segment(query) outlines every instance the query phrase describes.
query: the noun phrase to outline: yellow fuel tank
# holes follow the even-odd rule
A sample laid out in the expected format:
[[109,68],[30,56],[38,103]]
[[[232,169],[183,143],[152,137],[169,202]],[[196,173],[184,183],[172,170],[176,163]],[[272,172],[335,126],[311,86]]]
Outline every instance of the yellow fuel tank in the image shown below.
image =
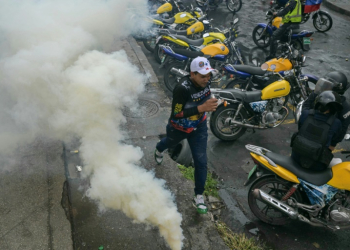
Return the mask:
[[172,5],[170,3],[166,3],[162,5],[158,8],[156,13],[159,14],[160,14],[172,11]]
[[181,13],[177,13],[174,17],[175,19],[174,23],[181,24],[179,23],[183,24],[181,23],[191,24],[197,22],[196,18],[195,20],[194,18],[190,13],[186,12],[179,12]]
[[184,41],[180,40],[181,39],[176,39],[169,36],[163,36],[163,38],[175,43],[181,46],[185,47],[189,47],[189,44]]
[[204,31],[204,26],[202,22],[197,22],[195,23],[188,28],[187,29],[187,35],[190,35]]
[[277,28],[279,28],[281,26],[282,22],[282,17],[277,17],[273,19],[272,24],[274,26]]
[[275,72],[291,70],[293,67],[293,66],[289,59],[284,58],[280,58],[278,59],[274,58],[266,62],[266,63],[268,66],[267,70],[270,71],[275,71]]
[[339,189],[342,189],[350,191],[350,162],[343,162],[332,167],[333,177],[327,184]]
[[290,90],[290,85],[288,81],[284,80],[279,80],[272,83],[266,87],[262,90],[262,94],[261,98],[262,100],[266,100],[276,98],[285,96],[289,94]]
[[229,49],[223,44],[212,44],[203,48],[201,51],[202,52],[206,55],[214,56],[217,55],[227,55],[229,53]]

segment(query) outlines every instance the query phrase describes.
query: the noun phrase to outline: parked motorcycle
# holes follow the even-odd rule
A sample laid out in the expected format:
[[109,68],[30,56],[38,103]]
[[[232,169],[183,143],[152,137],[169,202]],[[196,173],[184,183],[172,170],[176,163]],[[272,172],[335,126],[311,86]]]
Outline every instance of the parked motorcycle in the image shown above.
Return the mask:
[[[218,6],[224,2],[224,0],[196,0],[197,5],[206,13],[211,10],[214,10],[219,7]],[[234,13],[239,11],[241,9],[242,5],[242,0],[226,0],[226,5],[228,10]]]
[[[279,75],[266,76],[266,72],[279,72],[280,75],[284,76],[292,72],[295,76],[295,80],[298,82],[297,86],[303,86],[302,92],[303,92],[302,98],[305,99],[311,92],[314,86],[318,82],[318,77],[311,74],[302,74],[302,69],[305,65],[306,57],[299,51],[294,49],[287,43],[280,48],[282,52],[278,58],[274,58],[266,62],[259,67],[255,66],[240,65],[226,66],[223,69],[227,75],[234,76],[234,80],[226,88],[238,88],[248,90],[256,89],[261,90],[279,78]],[[296,104],[300,102],[301,98],[298,99]]]
[[[264,148],[252,145],[246,145],[247,150],[249,150],[255,165],[248,175],[248,178],[244,185],[246,186],[251,185],[248,194],[248,203],[251,210],[255,216],[264,222],[273,225],[283,225],[291,221],[290,219],[298,220],[314,226],[323,227],[335,230],[344,229],[350,227],[350,184],[348,180],[350,179],[350,166],[349,162],[343,162],[325,170],[319,172],[313,171],[303,168],[299,165],[289,156],[284,156],[270,151]],[[344,151],[340,153],[350,154],[350,151]]]
[[[282,22],[282,17],[273,17],[271,9],[266,14],[266,20],[268,20],[268,24],[262,23],[258,23],[254,29],[252,33],[253,40],[256,45],[261,48],[264,48],[269,46],[271,42],[271,38],[274,31],[279,28]],[[295,27],[291,27],[292,32],[291,39],[291,45],[296,49],[302,49],[306,51],[310,50],[311,39],[310,38],[314,32],[305,30],[301,30]],[[281,40],[282,44],[288,41],[288,33],[286,32],[285,36]]]
[[[147,22],[152,22],[152,25],[149,30],[145,31],[143,35],[143,43],[146,49],[150,51],[150,52],[154,52],[154,49],[156,45],[156,41],[158,34],[159,29],[169,29],[171,33],[176,34],[173,30],[184,31],[193,25],[197,22],[201,22],[204,26],[202,31],[198,31],[196,30],[191,32],[191,34],[204,31],[205,30],[210,30],[211,28],[210,22],[208,20],[204,20],[206,16],[203,13],[199,8],[195,8],[190,10],[190,12],[183,12],[176,14],[173,18],[167,19],[156,17],[159,19],[155,19],[149,16]],[[187,35],[185,31],[179,34]]]
[[287,117],[289,112],[286,106],[289,99],[294,106],[303,94],[303,86],[297,81],[293,72],[289,72],[283,77],[276,72],[266,72],[266,76],[277,74],[281,78],[261,90],[248,91],[240,89],[211,89],[212,94],[218,99],[226,101],[227,105],[219,105],[216,111],[212,112],[210,120],[210,128],[213,134],[218,138],[225,141],[229,141],[236,140],[244,134],[247,128],[260,129],[274,128],[280,125]]
[[187,8],[181,0],[161,0],[163,1],[159,1],[163,4],[157,8],[156,13],[157,14],[162,15],[164,18],[164,14],[168,16],[168,17],[172,17],[177,13],[186,11]]
[[[309,8],[305,5],[306,1],[302,1],[302,22],[300,23],[305,23],[312,17],[315,29],[321,32],[326,32],[332,28],[333,22],[332,18],[328,13],[328,12],[320,10],[320,5],[313,5],[312,8]],[[284,0],[273,0],[269,3],[273,9],[282,8],[283,8],[288,1]]]

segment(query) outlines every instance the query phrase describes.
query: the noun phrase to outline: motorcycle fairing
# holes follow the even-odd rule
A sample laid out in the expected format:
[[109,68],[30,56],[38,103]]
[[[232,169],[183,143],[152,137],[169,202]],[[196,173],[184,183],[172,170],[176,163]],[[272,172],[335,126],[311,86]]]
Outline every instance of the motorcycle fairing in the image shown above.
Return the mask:
[[181,12],[174,15],[174,22],[178,24],[183,23],[187,23],[190,19],[192,20],[193,18],[193,22],[197,22],[196,21],[192,15],[190,13],[186,12]]
[[278,165],[281,166],[292,173],[299,178],[308,182],[314,185],[319,186],[326,184],[327,184],[328,181],[332,179],[333,175],[332,170],[328,168],[326,170],[320,171],[314,171],[303,168],[296,163],[291,157],[282,155],[272,152],[267,152],[265,155]]
[[266,100],[281,97],[286,96],[289,94],[290,90],[290,85],[288,81],[284,80],[279,80],[277,81],[276,81],[267,86],[261,91],[262,93],[261,99],[264,100]]
[[226,61],[226,56],[224,55],[216,55],[211,58],[219,61]]
[[184,36],[172,35],[171,37],[169,36],[163,36],[162,38],[170,41],[184,47],[189,47],[188,43],[187,43],[181,39],[178,39],[178,37],[182,37]]
[[290,70],[294,67],[293,66],[289,59],[285,58],[281,58],[277,59],[278,58],[274,58],[270,60],[266,62],[265,62],[268,66],[267,72],[268,71],[277,72]]
[[298,178],[300,182],[310,201],[311,205],[319,204],[323,208],[326,204],[330,203],[329,202],[339,190],[327,184],[326,184],[319,186],[314,185],[303,180],[299,178]]
[[210,32],[208,33],[210,37],[214,37],[212,38],[218,39],[223,42],[226,38],[224,34],[217,32]]
[[261,156],[258,155],[254,153],[250,152],[251,156],[259,162],[265,167],[277,175],[284,179],[294,183],[300,183],[300,182],[295,174],[294,174],[288,170],[278,165],[275,167],[269,164],[267,160]]
[[350,162],[343,162],[332,167],[331,169],[333,172],[333,178],[330,180],[329,180],[327,184],[339,189],[342,189],[350,191]]
[[197,22],[195,23],[188,28],[186,30],[187,35],[190,35],[204,31],[204,26],[202,22]]

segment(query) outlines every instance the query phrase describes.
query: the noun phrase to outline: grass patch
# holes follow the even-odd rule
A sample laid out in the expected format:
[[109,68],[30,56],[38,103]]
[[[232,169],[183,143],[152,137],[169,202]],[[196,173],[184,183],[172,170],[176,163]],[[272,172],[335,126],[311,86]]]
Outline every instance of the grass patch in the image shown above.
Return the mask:
[[[212,174],[209,172],[208,172],[206,181],[204,195],[208,196],[212,196],[218,198],[219,198],[218,192],[217,188],[218,182],[217,180],[213,179]],[[178,165],[178,167],[185,178],[190,180],[194,181],[194,168],[192,167],[187,167],[182,165]]]
[[219,222],[216,223],[216,227],[221,237],[224,241],[224,242],[230,249],[239,250],[270,250],[270,248],[267,248],[266,245],[260,242],[254,238],[248,238],[244,233],[238,234],[234,233],[229,229],[225,223],[217,221]]

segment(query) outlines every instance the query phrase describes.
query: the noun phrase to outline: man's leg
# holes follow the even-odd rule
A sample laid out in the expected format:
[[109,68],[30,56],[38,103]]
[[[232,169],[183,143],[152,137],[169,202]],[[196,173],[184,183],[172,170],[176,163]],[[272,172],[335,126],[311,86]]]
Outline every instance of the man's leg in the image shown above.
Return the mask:
[[271,38],[270,50],[270,54],[269,55],[266,59],[267,60],[269,60],[275,57],[276,55],[277,48],[278,44],[278,40],[280,40],[288,29],[292,23],[286,23],[281,26],[281,27],[274,31],[274,32]]
[[208,130],[207,126],[206,121],[203,121],[197,128],[196,130],[192,132],[188,138],[188,140],[191,150],[194,163],[195,170],[194,174],[195,180],[195,195],[199,194],[202,195],[204,191],[205,182],[207,177],[207,152],[206,154],[207,146]]
[[181,140],[185,139],[188,135],[187,133],[178,130],[169,124],[167,124],[166,129],[167,136],[163,138],[157,143],[156,148],[154,155],[155,159],[158,164],[161,164],[163,159],[163,155],[162,154],[166,149],[171,148],[177,145]]

